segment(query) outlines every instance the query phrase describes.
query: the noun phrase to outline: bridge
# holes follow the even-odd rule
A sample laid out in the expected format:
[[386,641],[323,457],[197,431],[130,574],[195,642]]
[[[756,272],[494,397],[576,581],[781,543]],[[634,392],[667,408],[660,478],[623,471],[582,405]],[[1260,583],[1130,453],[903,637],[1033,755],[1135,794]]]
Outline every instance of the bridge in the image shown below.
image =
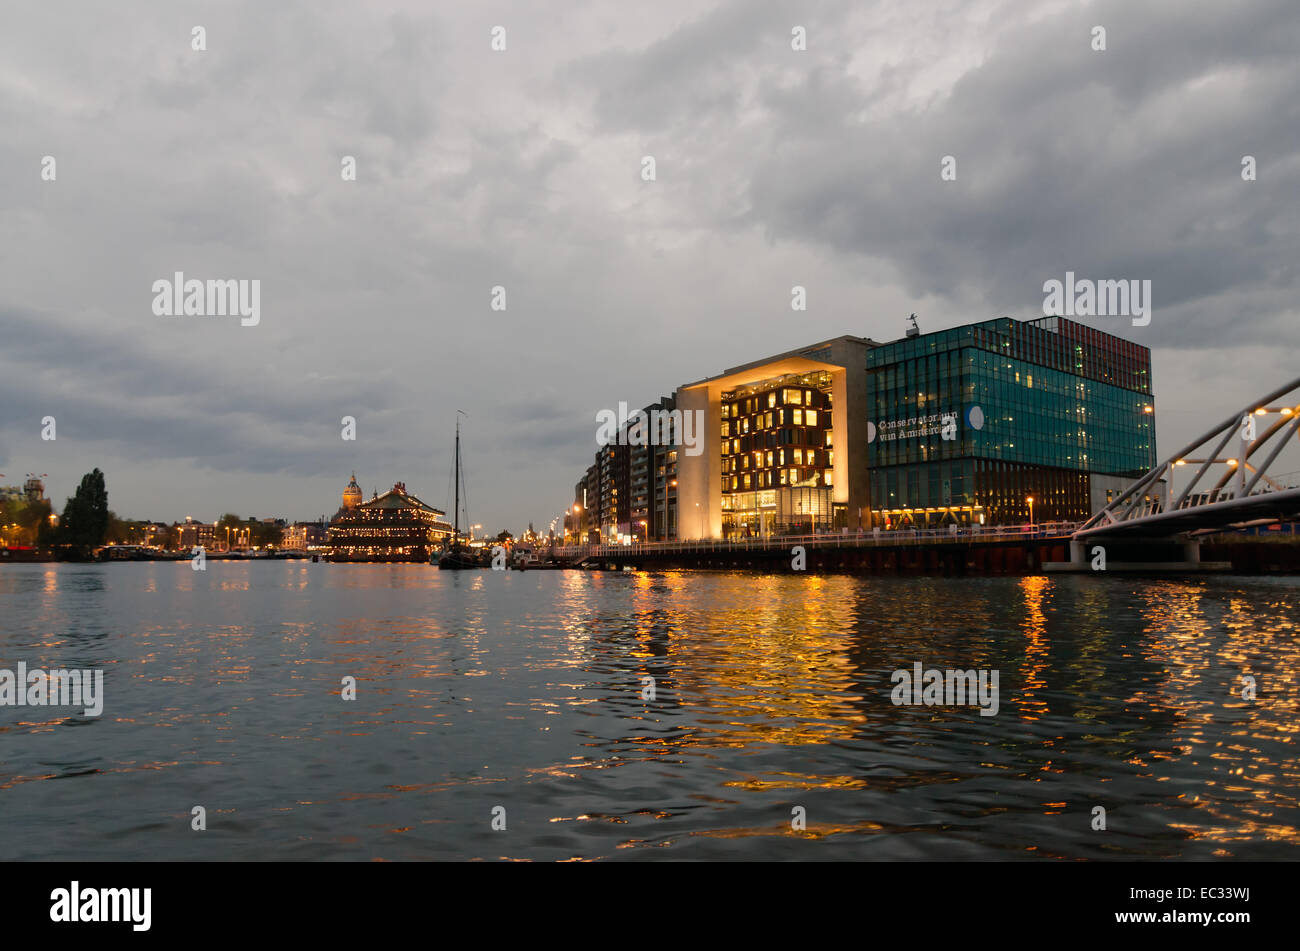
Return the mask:
[[[1070,568],[1053,566],[1057,570],[1081,570],[1085,552],[1119,542],[1127,551],[1154,550],[1158,542],[1178,542],[1185,558],[1168,567],[1185,568],[1199,566],[1199,540],[1207,535],[1274,522],[1300,520],[1300,488],[1270,475],[1270,469],[1300,430],[1300,379],[1296,379],[1248,404],[1141,476],[1072,534]],[[1184,471],[1193,471],[1181,489],[1175,487]],[[1125,567],[1140,567],[1144,560]]]

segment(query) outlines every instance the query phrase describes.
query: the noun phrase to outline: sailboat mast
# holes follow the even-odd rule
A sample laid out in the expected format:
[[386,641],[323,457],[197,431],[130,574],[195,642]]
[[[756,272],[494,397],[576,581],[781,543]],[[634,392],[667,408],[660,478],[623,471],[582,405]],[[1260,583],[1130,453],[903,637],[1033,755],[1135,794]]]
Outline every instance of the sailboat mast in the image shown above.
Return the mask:
[[459,537],[459,503],[460,469],[459,432],[459,419],[457,419],[455,446],[455,461],[454,480],[455,484],[454,493],[454,538],[458,543]]

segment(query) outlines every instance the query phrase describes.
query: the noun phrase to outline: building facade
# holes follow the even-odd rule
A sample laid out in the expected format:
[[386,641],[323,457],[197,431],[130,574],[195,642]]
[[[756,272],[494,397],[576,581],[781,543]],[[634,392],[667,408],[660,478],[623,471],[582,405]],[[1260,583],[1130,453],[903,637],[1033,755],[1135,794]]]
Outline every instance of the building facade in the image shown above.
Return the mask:
[[640,539],[737,539],[923,527],[1084,520],[1155,463],[1155,422],[1149,349],[1062,317],[1021,320],[1000,318],[927,334],[915,330],[890,344],[846,335],[759,360],[679,388],[647,409],[674,412],[680,424],[672,441],[603,445],[576,488],[566,533],[587,543]]
[[298,551],[303,551],[313,548],[325,547],[328,543],[328,524],[324,522],[296,522],[283,528],[281,540],[281,547],[287,550]]
[[1107,503],[1108,498],[1155,464],[1154,406],[1149,349],[1058,316],[1025,321],[1002,318],[900,340],[871,350],[868,356],[868,462],[870,470],[872,525],[883,529],[1082,520]]
[[665,540],[676,537],[677,513],[677,473],[680,427],[673,398],[665,397],[633,413],[619,427],[613,439],[597,448],[593,464],[574,488],[574,501],[565,514],[566,537],[586,543],[618,544],[624,541]]
[[866,457],[866,361],[868,352],[879,344],[866,338],[843,336],[730,369],[717,376],[678,388],[675,404],[684,412],[694,412],[702,427],[697,445],[681,447],[677,459],[678,538],[740,538],[850,530],[863,527],[869,502]]
[[364,502],[359,501],[354,477],[343,495],[343,506],[330,523],[328,533],[330,560],[348,562],[425,562],[450,539],[454,529],[442,520],[444,513],[426,504],[406,490],[404,483],[398,482],[391,489]]

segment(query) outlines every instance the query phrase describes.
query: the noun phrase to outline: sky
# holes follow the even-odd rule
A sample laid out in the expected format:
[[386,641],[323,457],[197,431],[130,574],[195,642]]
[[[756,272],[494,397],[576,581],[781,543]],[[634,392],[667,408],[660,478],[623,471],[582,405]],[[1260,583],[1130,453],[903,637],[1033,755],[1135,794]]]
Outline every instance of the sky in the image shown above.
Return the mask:
[[[0,485],[42,472],[58,507],[91,467],[104,470],[112,509],[129,518],[213,520],[224,513],[306,519],[333,513],[353,470],[367,495],[396,483],[447,511],[456,410],[461,409],[470,520],[492,532],[545,526],[565,508],[595,449],[596,413],[624,402],[639,407],[723,369],[842,334],[896,340],[914,311],[924,332],[1001,316],[1042,317],[1047,280],[1151,280],[1150,323],[1112,315],[1083,321],[1152,348],[1159,453],[1164,456],[1262,393],[1296,376],[1300,279],[1300,6],[1292,0],[1243,0],[1234,4],[785,0],[512,3],[296,2],[5,3],[0,65]],[[185,278],[260,281],[260,318],[155,314],[155,281]],[[793,286],[806,287],[807,310],[791,311]]]

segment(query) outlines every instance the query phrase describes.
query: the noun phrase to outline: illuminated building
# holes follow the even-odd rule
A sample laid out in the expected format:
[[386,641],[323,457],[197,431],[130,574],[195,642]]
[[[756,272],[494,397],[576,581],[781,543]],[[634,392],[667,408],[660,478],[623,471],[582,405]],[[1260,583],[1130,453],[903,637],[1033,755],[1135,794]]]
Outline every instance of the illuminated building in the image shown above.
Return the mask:
[[724,371],[722,375],[678,388],[676,407],[702,413],[703,428],[697,454],[682,446],[676,457],[678,536],[684,538],[741,538],[858,529],[868,504],[866,456],[866,353],[877,344],[865,338],[843,336]]
[[342,495],[343,510],[351,510],[356,508],[362,503],[363,497],[362,491],[356,480],[355,471],[353,471],[351,478]]
[[177,549],[191,551],[196,547],[200,547],[207,551],[214,550],[216,526],[212,524],[201,523],[187,517],[185,523],[178,523],[176,527],[177,541]]
[[[593,464],[574,488],[574,502],[566,514],[565,525],[567,534],[577,533],[584,542],[616,543],[623,539],[664,540],[676,537],[676,469],[679,450],[677,423],[667,423],[652,434],[649,424],[644,429],[645,439],[629,437],[630,424],[620,426],[616,440],[597,449]],[[675,407],[673,398],[664,397],[638,411],[655,420],[654,414],[671,414]]]
[[661,539],[765,538],[799,534],[1083,520],[1100,509],[1156,461],[1150,349],[1060,317],[1024,321],[1001,318],[922,335],[914,326],[904,338],[887,344],[847,335],[752,362],[677,389],[673,398],[652,405],[698,418],[703,428],[660,446],[603,445],[576,490],[569,521],[586,542],[614,543],[626,537]]
[[298,551],[325,546],[328,541],[328,524],[322,522],[296,522],[283,528],[281,539],[281,548]]
[[870,427],[867,436],[874,526],[888,528],[1083,520],[1104,506],[1113,495],[1156,463],[1150,349],[1063,318],[1048,317],[1026,321],[1002,318],[903,339],[871,350],[867,356]]
[[332,561],[395,562],[427,562],[434,551],[442,547],[452,534],[452,527],[441,520],[445,513],[429,506],[407,491],[404,483],[398,482],[391,489],[364,502],[360,501],[355,475],[343,494],[343,506],[330,523],[328,533]]

